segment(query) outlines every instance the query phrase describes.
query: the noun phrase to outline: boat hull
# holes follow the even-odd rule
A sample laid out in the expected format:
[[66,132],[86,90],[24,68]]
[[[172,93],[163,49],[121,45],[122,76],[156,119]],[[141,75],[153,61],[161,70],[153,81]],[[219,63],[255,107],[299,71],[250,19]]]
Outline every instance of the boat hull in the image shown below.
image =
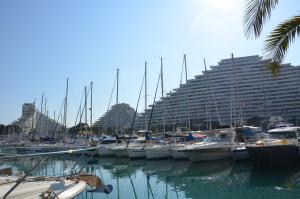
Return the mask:
[[120,157],[127,157],[129,156],[127,151],[127,147],[125,146],[123,147],[116,147],[111,149],[115,156]]
[[192,161],[194,162],[203,161],[210,161],[226,159],[231,158],[231,148],[212,148],[208,149],[201,149],[187,150],[183,151],[186,156]]
[[235,149],[231,151],[233,152],[231,152],[233,160],[237,161],[244,160],[248,160],[250,159],[250,155],[247,149],[245,148],[243,149]]
[[172,155],[173,159],[177,160],[181,160],[188,159],[186,155],[182,152],[178,151],[177,149],[173,149],[172,151]]
[[111,149],[112,146],[101,146],[98,150],[98,156],[103,157],[110,157],[115,156],[115,155]]
[[250,154],[252,160],[255,166],[267,166],[274,167],[278,166],[291,167],[298,165],[299,165],[300,161],[299,151],[299,147],[295,145],[272,145],[268,146],[247,146],[247,148]]
[[148,148],[147,146],[145,149],[146,154],[146,158],[150,160],[157,159],[163,159],[172,158],[172,154],[170,149],[170,145],[165,145],[161,146],[151,146]]
[[[24,182],[19,185],[13,192],[8,195],[7,199],[32,199],[41,198],[41,194],[46,190],[50,188],[57,194],[57,198],[62,199],[70,199],[75,197],[86,189],[87,185],[84,181],[75,182],[70,180],[66,180],[62,181],[48,181]],[[0,197],[3,198],[6,192],[11,188],[12,188],[15,183],[8,183],[6,184],[1,184],[0,189]]]
[[141,146],[139,147],[129,147],[128,146],[127,151],[129,158],[133,159],[142,158],[146,158],[146,156],[145,149]]

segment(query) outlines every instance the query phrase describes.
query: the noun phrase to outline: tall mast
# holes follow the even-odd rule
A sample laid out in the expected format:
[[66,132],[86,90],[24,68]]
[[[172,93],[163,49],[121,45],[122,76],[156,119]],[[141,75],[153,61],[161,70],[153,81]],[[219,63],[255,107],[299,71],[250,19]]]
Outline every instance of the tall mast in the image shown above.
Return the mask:
[[92,99],[93,95],[93,82],[90,82],[90,87],[91,91],[90,98],[90,127],[91,133],[93,133],[92,128],[92,113],[93,103]]
[[119,93],[119,69],[117,69],[117,86],[116,99],[116,103],[117,105],[119,101],[118,97]]
[[85,132],[88,139],[87,128],[87,88],[85,85]]
[[147,129],[147,63],[145,60],[145,75],[144,73],[145,79],[145,111],[144,109],[145,113],[145,129]]
[[[235,102],[233,102],[234,98],[233,85],[232,78],[231,80],[231,102],[230,109],[231,107],[230,116],[230,127],[233,127],[234,120],[233,117],[234,119],[233,113],[234,107],[233,103]],[[233,52],[231,55],[232,66],[233,68]]]
[[[38,120],[37,126],[40,125],[39,131],[40,130],[41,132],[42,128],[42,124],[41,120],[43,112],[43,108],[44,96],[44,92],[42,95],[41,105],[41,109],[39,117],[39,122]],[[40,135],[40,132],[39,133]]]
[[[187,97],[186,101],[187,99],[188,113],[188,124],[189,130],[191,130],[191,126],[190,113],[190,107],[188,99],[188,94],[186,95]],[[184,54],[184,63],[185,71],[186,85],[188,86],[188,84],[187,79],[188,81],[187,74],[187,67],[186,58],[186,54]],[[190,93],[190,91],[189,86],[188,89],[188,93]]]
[[[119,69],[117,69],[117,85],[116,100],[116,106],[119,102],[118,96],[119,94]],[[115,133],[117,136],[118,132],[118,111],[116,114],[116,126]]]
[[162,110],[163,108],[162,112],[163,111],[162,115],[163,123],[163,131],[165,134],[165,125],[164,110],[164,92],[163,77],[163,59],[161,56],[161,87],[162,101],[163,106]]
[[[212,129],[211,118],[210,104],[209,100],[210,102],[210,89],[208,89],[208,93],[206,105],[207,111],[208,109],[209,122],[207,122],[207,127],[210,131]],[[206,76],[207,76],[207,70],[206,61],[204,58],[204,64]]]
[[67,77],[66,92],[64,107],[64,113],[63,126],[64,126],[63,130],[63,134],[65,134],[62,136],[66,136],[66,126],[67,114],[68,98],[68,88],[69,80]]

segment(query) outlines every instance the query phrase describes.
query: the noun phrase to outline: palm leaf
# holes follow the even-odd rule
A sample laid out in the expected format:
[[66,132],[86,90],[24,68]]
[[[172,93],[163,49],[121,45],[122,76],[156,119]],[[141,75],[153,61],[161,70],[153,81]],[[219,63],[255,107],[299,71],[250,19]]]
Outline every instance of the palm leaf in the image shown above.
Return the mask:
[[251,38],[254,35],[256,39],[260,34],[262,30],[264,23],[270,18],[272,10],[275,8],[278,3],[278,0],[249,0],[246,2],[246,6],[244,18],[243,22],[245,27],[244,26],[244,31],[247,38]]
[[295,16],[282,23],[277,26],[267,38],[265,41],[264,50],[264,57],[271,60],[271,64],[269,66],[273,74],[273,75],[277,75],[280,69],[280,64],[284,58],[285,54],[286,54],[290,44],[293,42],[296,37],[296,36],[300,36],[300,14],[299,16]]

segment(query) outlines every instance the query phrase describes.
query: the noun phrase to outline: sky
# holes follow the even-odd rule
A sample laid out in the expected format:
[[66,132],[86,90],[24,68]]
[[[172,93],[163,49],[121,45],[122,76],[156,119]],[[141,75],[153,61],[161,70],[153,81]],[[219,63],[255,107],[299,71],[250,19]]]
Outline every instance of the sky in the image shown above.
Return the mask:
[[[168,92],[179,86],[183,55],[187,54],[188,78],[192,79],[204,70],[203,57],[208,65],[216,65],[221,59],[229,58],[231,53],[236,57],[255,55],[262,55],[263,40],[278,23],[299,13],[300,6],[298,0],[291,0],[281,1],[272,15],[271,19],[266,25],[260,38],[250,40],[245,38],[243,31],[243,15],[245,4],[245,0],[153,0],[149,1],[131,0],[42,0],[0,0],[0,91],[0,123],[9,124],[21,116],[21,107],[23,103],[36,101],[36,105],[40,104],[43,91],[47,100],[47,109],[52,118],[55,110],[58,114],[65,95],[66,79],[69,78],[69,96],[67,124],[70,126],[74,125],[84,86],[93,81],[94,85],[93,107],[93,120],[97,119],[104,114],[107,109],[117,67],[120,71],[119,102],[127,103],[135,108],[144,71],[144,61],[148,62],[148,104],[152,103],[160,66],[160,57],[163,57],[164,75],[164,92]],[[292,44],[285,61],[294,65],[300,65],[300,43],[299,39]],[[142,99],[138,110],[142,111],[144,105]],[[114,95],[112,104],[116,102]]]

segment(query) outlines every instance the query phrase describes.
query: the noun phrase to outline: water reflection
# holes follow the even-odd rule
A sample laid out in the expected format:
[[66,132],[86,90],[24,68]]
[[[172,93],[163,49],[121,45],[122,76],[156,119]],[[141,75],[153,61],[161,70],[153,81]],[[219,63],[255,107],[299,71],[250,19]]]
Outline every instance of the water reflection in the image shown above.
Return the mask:
[[[90,199],[95,198],[160,198],[259,198],[298,198],[300,194],[300,169],[288,170],[259,170],[252,168],[251,162],[241,162],[235,163],[230,160],[194,163],[187,161],[159,160],[160,161],[133,160],[113,158],[94,158],[84,167],[83,172],[97,175],[103,179],[104,183],[113,185],[114,191],[109,195],[98,193],[84,192],[78,198]],[[67,174],[78,160],[78,156],[58,156],[47,161],[34,172],[33,175],[52,175]],[[15,172],[28,170],[39,160],[36,158],[26,158],[21,160],[2,163],[1,167],[8,166],[13,167]],[[74,168],[79,168],[79,165]]]

